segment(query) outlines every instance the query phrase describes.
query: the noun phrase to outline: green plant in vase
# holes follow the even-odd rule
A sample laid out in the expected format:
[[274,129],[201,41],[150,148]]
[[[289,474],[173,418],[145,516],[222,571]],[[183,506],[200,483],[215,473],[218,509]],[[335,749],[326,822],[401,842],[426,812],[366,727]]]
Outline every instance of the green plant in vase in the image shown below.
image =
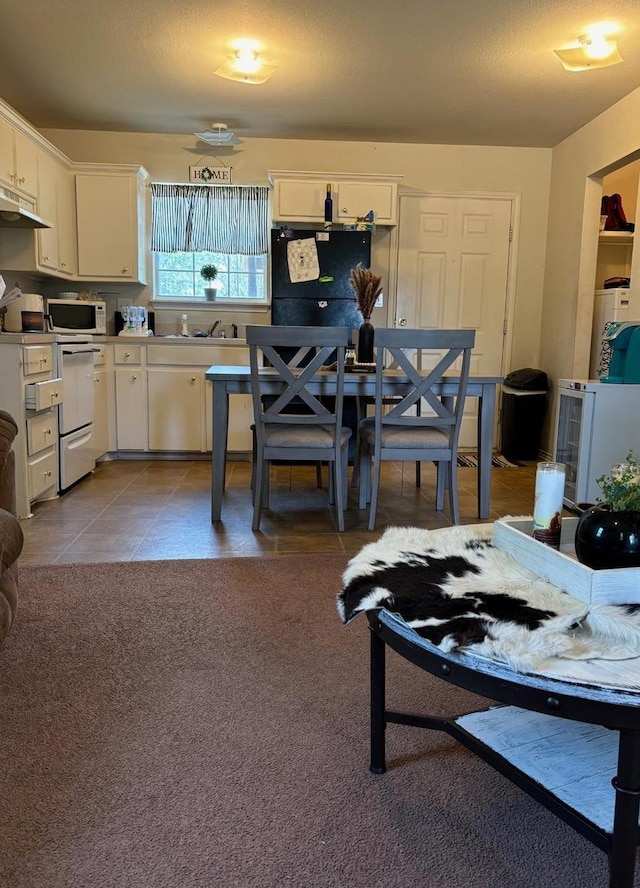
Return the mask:
[[575,543],[578,560],[595,569],[609,568],[640,567],[640,460],[629,450],[624,463],[612,466],[611,474],[598,477],[596,481],[602,492],[602,499],[581,515],[577,525]]
[[204,288],[205,296],[208,300],[215,301],[217,287],[212,286],[218,274],[218,270],[216,266],[212,264],[207,264],[202,266],[200,272],[202,279],[209,285]]

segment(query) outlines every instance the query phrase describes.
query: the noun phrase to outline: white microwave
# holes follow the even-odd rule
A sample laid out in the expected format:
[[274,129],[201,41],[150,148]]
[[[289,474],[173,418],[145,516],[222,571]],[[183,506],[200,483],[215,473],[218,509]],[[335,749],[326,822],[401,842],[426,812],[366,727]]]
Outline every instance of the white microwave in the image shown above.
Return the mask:
[[63,333],[73,333],[106,334],[106,303],[102,301],[48,299],[46,316],[47,327],[50,332]]

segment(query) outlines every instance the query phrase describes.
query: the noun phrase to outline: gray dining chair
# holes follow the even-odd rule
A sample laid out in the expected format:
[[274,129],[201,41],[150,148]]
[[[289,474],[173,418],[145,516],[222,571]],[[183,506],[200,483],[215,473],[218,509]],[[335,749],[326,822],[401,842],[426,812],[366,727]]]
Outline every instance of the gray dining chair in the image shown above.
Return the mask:
[[[339,532],[344,531],[348,461],[348,445],[352,430],[342,426],[345,349],[350,338],[347,327],[327,327],[247,325],[246,340],[249,347],[252,399],[253,403],[256,443],[253,501],[254,505],[252,529],[258,531],[263,508],[268,507],[268,474],[270,461],[301,462],[327,462],[329,466],[329,502],[335,505],[336,518]],[[330,385],[330,398],[318,398],[319,375],[330,362],[335,365],[335,385]],[[277,397],[273,399],[275,382]],[[301,404],[307,412],[301,413]]]
[[[375,337],[376,357],[374,415],[361,420],[358,431],[360,476],[359,505],[362,510],[370,503],[368,528],[374,530],[379,489],[381,462],[385,460],[433,461],[437,465],[436,508],[440,512],[444,506],[444,489],[448,486],[451,523],[460,524],[457,484],[457,466],[458,444],[470,367],[471,352],[475,341],[475,331],[466,329],[454,330],[392,329],[376,328]],[[384,368],[392,364],[408,377],[408,387],[401,399],[390,405],[383,392]],[[447,371],[456,379],[455,392],[442,398],[432,388]],[[426,371],[418,367],[423,350],[443,352],[432,370]],[[452,368],[460,358],[461,367]]]

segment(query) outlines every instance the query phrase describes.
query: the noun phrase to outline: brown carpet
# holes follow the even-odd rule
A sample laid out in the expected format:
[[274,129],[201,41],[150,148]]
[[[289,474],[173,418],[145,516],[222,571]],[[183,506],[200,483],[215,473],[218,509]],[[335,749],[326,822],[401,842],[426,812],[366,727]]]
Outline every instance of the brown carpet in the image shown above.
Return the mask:
[[[608,884],[606,856],[445,735],[395,725],[388,728],[388,774],[374,778],[368,771],[368,632],[364,618],[343,629],[334,605],[346,556],[293,555],[280,557],[36,567],[21,570],[21,601],[17,623],[0,652],[0,884],[9,888],[331,888],[593,888]],[[454,713],[479,701],[389,655],[390,704]]]

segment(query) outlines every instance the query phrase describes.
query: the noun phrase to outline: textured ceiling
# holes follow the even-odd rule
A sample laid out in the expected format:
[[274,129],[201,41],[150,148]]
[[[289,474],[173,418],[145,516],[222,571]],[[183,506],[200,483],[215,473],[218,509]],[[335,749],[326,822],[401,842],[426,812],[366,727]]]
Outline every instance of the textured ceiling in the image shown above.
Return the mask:
[[[205,129],[214,121],[224,121],[240,138],[253,137],[551,147],[640,85],[640,4],[635,0],[404,0],[297,0],[283,3],[272,0],[134,0],[2,0],[0,96],[38,128],[62,128],[183,134]],[[623,65],[578,74],[565,72],[552,50],[574,41],[590,24],[606,20],[616,22]],[[255,87],[222,79],[213,74],[238,38],[253,38],[263,47],[263,59],[279,69],[267,83]]]

